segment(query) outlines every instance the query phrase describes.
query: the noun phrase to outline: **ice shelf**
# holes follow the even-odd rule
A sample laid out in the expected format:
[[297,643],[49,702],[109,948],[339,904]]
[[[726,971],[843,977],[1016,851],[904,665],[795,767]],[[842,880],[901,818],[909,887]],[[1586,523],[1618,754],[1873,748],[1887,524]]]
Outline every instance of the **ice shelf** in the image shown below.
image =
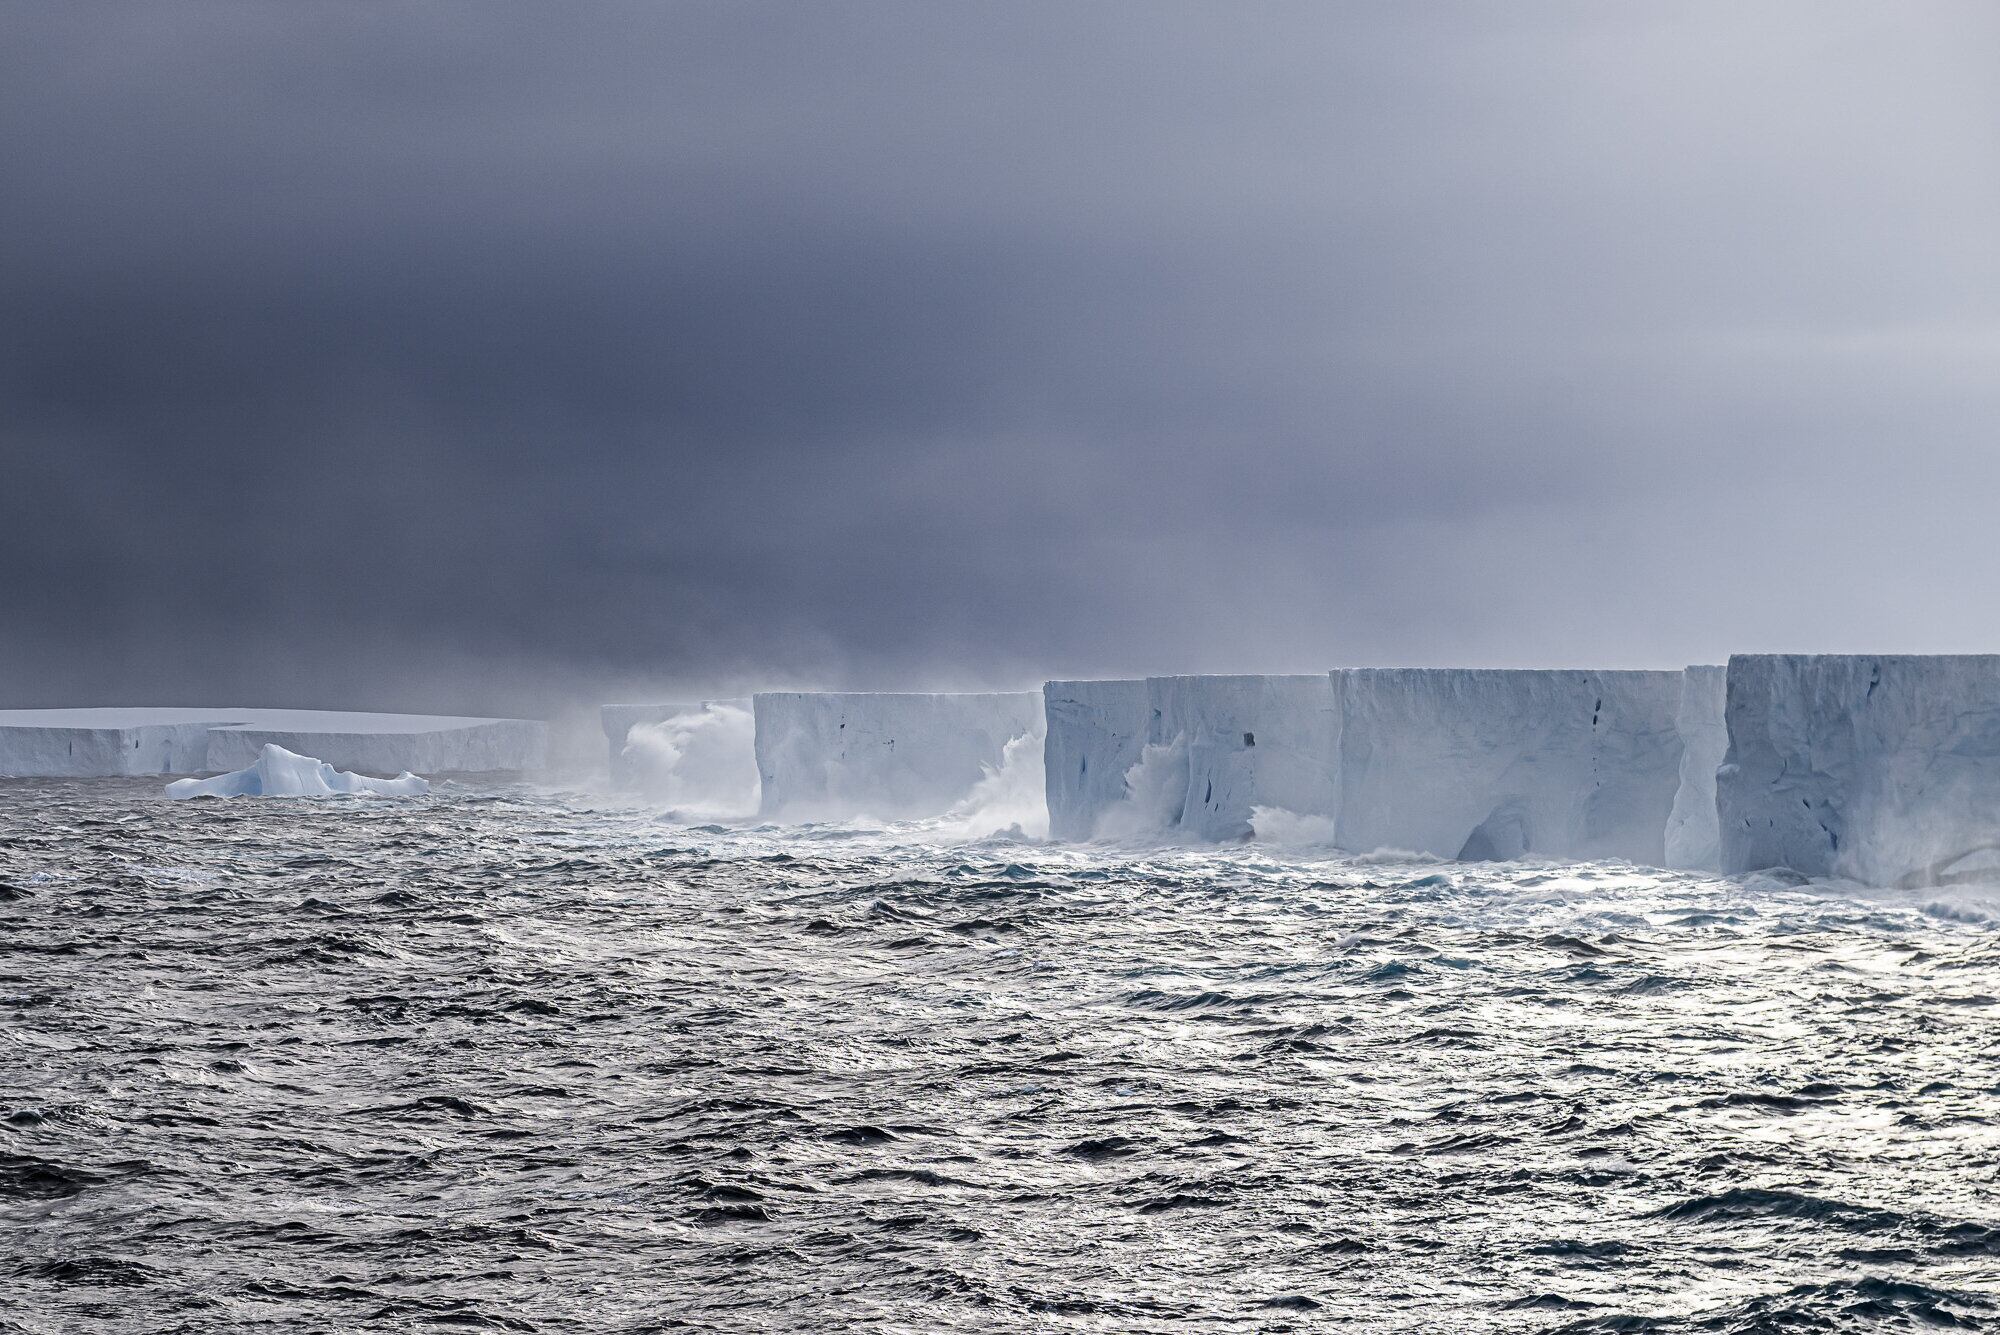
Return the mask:
[[205,773],[253,766],[266,745],[320,757],[338,768],[364,772],[474,772],[534,770],[544,766],[546,725],[525,720],[306,710],[111,707],[79,709],[0,710],[0,777],[75,777]]

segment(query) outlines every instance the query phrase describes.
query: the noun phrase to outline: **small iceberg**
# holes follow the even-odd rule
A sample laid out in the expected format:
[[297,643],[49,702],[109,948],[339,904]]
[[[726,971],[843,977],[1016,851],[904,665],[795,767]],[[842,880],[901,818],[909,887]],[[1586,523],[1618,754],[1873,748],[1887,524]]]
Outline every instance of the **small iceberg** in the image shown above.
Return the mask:
[[165,792],[169,799],[252,796],[314,797],[355,794],[395,797],[425,796],[431,791],[427,780],[407,771],[393,779],[382,779],[341,771],[316,758],[300,755],[273,744],[265,744],[252,767],[203,779],[183,778],[166,785]]

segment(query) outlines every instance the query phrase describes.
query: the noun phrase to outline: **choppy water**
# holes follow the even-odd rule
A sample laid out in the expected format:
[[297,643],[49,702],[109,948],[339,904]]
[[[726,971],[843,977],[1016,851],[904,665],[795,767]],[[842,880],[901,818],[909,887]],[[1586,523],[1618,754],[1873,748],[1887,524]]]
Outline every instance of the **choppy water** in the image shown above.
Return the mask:
[[1263,851],[1117,853],[991,842],[948,849],[890,833],[694,830],[567,796],[447,787],[429,801],[164,803],[151,782],[0,787],[0,1331],[648,1330],[1848,1330],[2000,1326],[2000,935],[1981,909],[1599,867],[1376,865]]

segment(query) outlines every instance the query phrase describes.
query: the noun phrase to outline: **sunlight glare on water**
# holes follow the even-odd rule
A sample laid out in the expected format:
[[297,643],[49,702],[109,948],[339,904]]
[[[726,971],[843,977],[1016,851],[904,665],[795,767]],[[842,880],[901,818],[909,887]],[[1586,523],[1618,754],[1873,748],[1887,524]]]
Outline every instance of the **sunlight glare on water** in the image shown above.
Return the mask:
[[429,799],[165,803],[154,784],[6,784],[0,804],[0,1206],[12,1243],[0,1267],[0,1331],[482,1328],[525,1331],[947,1329],[1766,1330],[1986,1324],[2000,1318],[2000,1055],[1992,1037],[2000,942],[1978,890],[1893,895],[1602,866],[1427,864],[1255,845],[1213,850],[1051,846],[1022,836],[955,844],[936,829],[689,827],[586,795],[442,784]]

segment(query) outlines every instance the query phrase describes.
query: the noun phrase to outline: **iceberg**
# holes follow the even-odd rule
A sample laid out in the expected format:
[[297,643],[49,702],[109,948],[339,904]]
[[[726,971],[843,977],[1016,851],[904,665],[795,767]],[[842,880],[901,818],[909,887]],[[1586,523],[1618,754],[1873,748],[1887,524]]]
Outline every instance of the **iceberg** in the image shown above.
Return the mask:
[[1665,833],[1664,866],[1675,869],[1713,872],[1720,870],[1720,841],[1716,799],[1716,771],[1724,760],[1728,741],[1724,714],[1727,672],[1724,666],[1698,665],[1685,668],[1675,725],[1683,747],[1679,783]]
[[1149,744],[1185,748],[1187,775],[1177,826],[1183,836],[1212,843],[1250,839],[1258,811],[1280,811],[1295,816],[1333,817],[1338,804],[1338,751],[1341,721],[1328,675],[1209,675],[1148,678]]
[[526,720],[325,711],[227,708],[118,708],[0,710],[0,777],[83,777],[193,773],[234,770],[255,764],[266,744],[322,757],[338,767],[358,771],[501,772],[540,769],[545,761],[546,725]]
[[1676,725],[1684,674],[1676,671],[1582,671],[1458,669],[1350,669],[1331,675],[1340,706],[1338,844],[1355,852],[1402,850],[1436,857],[1485,860],[1530,856],[1582,860],[1616,858],[1657,866],[1663,862],[1665,829],[1679,785],[1683,746]]
[[942,816],[967,798],[981,782],[1004,767],[1008,743],[1030,734],[1039,741],[1043,733],[1042,694],[1035,692],[966,694],[771,692],[753,696],[754,748],[760,785],[760,814],[773,820],[806,821],[851,819],[908,820]]
[[1046,682],[1043,689],[1046,735],[1043,752],[1045,789],[1050,838],[1067,841],[1085,841],[1096,835],[1103,816],[1127,798],[1126,773],[1138,764],[1147,741],[1151,713],[1147,683],[1144,679]]
[[380,779],[338,770],[316,758],[296,754],[274,744],[264,744],[252,766],[202,779],[184,778],[165,785],[166,796],[172,799],[254,796],[279,797],[319,797],[350,794],[395,797],[425,796],[431,791],[428,781],[406,771],[394,779]]
[[1737,655],[1728,660],[1726,709],[1728,752],[1716,778],[1722,872],[1737,874],[1781,866],[1812,876],[1839,876],[1876,886],[1937,884],[1971,873],[1973,857],[2000,849],[2000,656]]

